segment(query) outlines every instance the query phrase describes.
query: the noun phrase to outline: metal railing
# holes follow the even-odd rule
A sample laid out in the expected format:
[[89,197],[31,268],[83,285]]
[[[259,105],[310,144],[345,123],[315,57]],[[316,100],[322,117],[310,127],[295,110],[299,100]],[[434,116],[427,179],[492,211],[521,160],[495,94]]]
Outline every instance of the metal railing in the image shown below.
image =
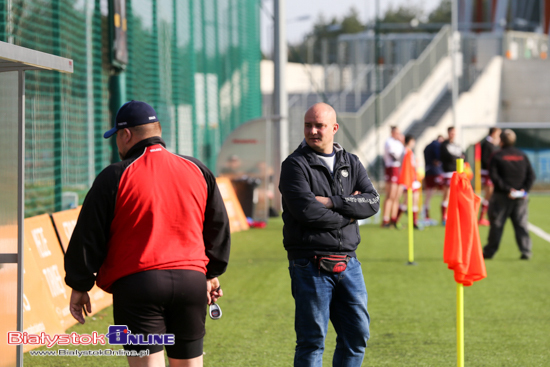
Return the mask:
[[354,92],[355,96],[354,100],[355,108],[359,108],[362,101],[361,100],[362,85],[363,83],[368,87],[369,73],[371,76],[375,66],[371,65],[360,65],[355,67],[359,70],[356,70],[357,78],[342,91],[338,94],[332,96],[332,98],[329,98],[328,103],[333,106],[336,110],[341,111],[347,111],[346,105],[347,97],[350,93]]
[[[339,95],[335,95],[327,101],[339,112],[350,112],[357,111],[366,101],[363,99],[365,94],[369,95],[376,92],[377,79],[379,79],[379,83],[384,89],[402,69],[402,65],[379,65],[375,67],[375,65],[355,65],[354,75],[351,82]],[[349,99],[350,94],[353,97]]]
[[409,61],[384,89],[378,96],[372,95],[358,111],[357,113],[341,113],[339,117],[341,129],[338,135],[337,140],[350,150],[357,149],[359,143],[374,127],[376,123],[376,109],[378,105],[378,119],[379,123],[383,123],[407,96],[418,89],[427,78],[441,60],[448,55],[448,41],[451,33],[449,25],[442,28],[430,44],[422,53],[418,59]]
[[[289,93],[289,109],[299,105],[302,108],[317,102],[325,102],[331,105],[339,112],[355,112],[366,102],[366,98],[376,91],[377,79],[379,80],[378,84],[383,88],[389,84],[396,75],[398,75],[403,66],[399,65],[381,65],[377,66],[378,72],[375,68],[375,65],[363,65],[347,66],[341,69],[339,65],[334,64],[329,66],[325,69],[325,78],[329,77],[331,86],[336,82],[342,82],[341,88],[330,88],[326,87],[322,90],[318,91],[312,86],[310,90],[299,93]],[[264,98],[264,103],[270,103],[269,99]],[[271,112],[264,108],[264,113]]]
[[441,59],[448,55],[448,41],[450,34],[450,26],[445,26],[441,30],[426,49],[422,53],[417,60],[412,60],[406,64],[402,70],[380,94],[379,106],[380,110],[379,120],[384,121],[410,93],[416,90],[426,80],[437,64]]

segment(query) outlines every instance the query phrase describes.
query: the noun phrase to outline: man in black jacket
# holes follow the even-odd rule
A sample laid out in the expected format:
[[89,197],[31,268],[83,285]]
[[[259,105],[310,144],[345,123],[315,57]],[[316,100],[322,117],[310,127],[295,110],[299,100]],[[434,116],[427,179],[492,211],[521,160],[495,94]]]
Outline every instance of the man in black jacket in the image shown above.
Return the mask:
[[514,147],[516,136],[512,130],[506,129],[500,135],[502,149],[494,154],[490,162],[489,171],[490,177],[494,185],[494,193],[490,200],[488,212],[490,223],[490,230],[488,238],[488,242],[483,251],[485,259],[491,259],[498,250],[505,222],[508,217],[512,220],[517,244],[521,253],[520,259],[527,260],[532,256],[531,249],[532,245],[528,230],[528,203],[527,194],[534,182],[535,175],[528,158],[522,151]]
[[367,293],[360,264],[356,257],[355,251],[360,240],[357,220],[370,217],[378,212],[380,198],[368,177],[366,170],[356,156],[347,152],[338,144],[334,142],[334,136],[339,127],[334,109],[326,104],[320,103],[311,107],[305,115],[304,130],[305,139],[300,145],[282,164],[279,188],[283,198],[284,245],[288,255],[293,297],[295,301],[295,325],[297,343],[294,361],[295,366],[321,366],[329,317],[338,335],[333,366],[360,366],[364,356],[364,352],[369,335],[369,315],[367,309]]
[[478,223],[480,225],[486,226],[490,225],[489,221],[483,217],[487,214],[490,199],[494,190],[494,186],[489,176],[489,170],[490,160],[500,144],[500,139],[501,129],[496,127],[490,128],[488,136],[480,142],[481,152],[481,180],[484,190],[484,198],[482,202],[482,208]]

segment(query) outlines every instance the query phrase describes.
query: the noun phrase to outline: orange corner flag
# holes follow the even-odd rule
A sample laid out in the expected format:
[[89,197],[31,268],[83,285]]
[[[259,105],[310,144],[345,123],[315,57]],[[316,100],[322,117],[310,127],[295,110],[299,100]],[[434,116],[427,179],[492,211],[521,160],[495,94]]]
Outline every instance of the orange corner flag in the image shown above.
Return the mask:
[[411,149],[407,148],[403,161],[401,171],[398,180],[398,184],[404,185],[407,188],[412,188],[412,185],[416,178],[415,168],[413,165],[413,153]]
[[468,178],[466,174],[455,172],[452,177],[450,188],[450,194],[448,206],[448,215],[445,232],[444,253],[444,261],[448,266],[448,268],[454,270],[455,281],[466,286],[471,286],[474,281],[479,281],[487,276],[481,245],[477,220],[477,214],[480,204],[481,199],[475,195]]

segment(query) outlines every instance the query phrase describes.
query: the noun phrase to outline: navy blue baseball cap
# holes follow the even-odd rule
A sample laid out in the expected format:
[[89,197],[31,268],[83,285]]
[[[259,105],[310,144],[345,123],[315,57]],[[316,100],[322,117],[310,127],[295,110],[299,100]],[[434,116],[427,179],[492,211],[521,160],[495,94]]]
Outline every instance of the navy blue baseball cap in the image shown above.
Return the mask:
[[108,138],[115,134],[118,130],[159,121],[155,110],[148,104],[144,102],[132,100],[133,101],[127,102],[121,106],[117,113],[115,121],[115,127],[104,133],[104,138]]

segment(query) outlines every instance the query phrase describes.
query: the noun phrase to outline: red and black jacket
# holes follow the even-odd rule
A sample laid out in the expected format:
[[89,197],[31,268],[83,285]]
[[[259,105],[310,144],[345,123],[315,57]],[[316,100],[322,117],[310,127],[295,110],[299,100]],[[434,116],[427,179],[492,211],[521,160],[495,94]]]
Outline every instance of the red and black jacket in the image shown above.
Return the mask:
[[197,159],[173,154],[166,150],[164,141],[158,136],[140,141],[128,151],[124,160],[110,165],[98,175],[86,197],[65,256],[66,284],[77,291],[89,291],[96,281],[98,286],[108,292],[115,281],[125,276],[143,271],[161,269],[188,269],[203,272],[209,278],[217,277],[225,272],[229,258],[230,246],[229,222],[223,201],[212,172]]

